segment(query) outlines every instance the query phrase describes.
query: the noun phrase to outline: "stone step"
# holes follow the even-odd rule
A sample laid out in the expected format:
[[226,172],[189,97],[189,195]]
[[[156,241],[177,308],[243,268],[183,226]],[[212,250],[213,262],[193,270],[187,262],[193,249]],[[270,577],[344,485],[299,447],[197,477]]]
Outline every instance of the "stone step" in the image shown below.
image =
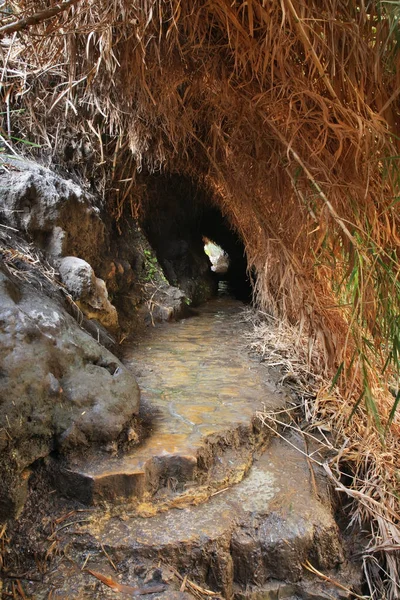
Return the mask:
[[[112,514],[94,508],[89,521],[64,530],[62,543],[78,565],[86,561],[87,568],[95,569],[100,557],[105,553],[118,572],[124,573],[124,584],[129,583],[130,565],[148,561],[161,565],[167,564],[203,587],[220,592],[224,599],[271,600],[275,598],[340,598],[351,597],[334,586],[315,582],[313,588],[303,566],[307,560],[319,570],[329,573],[340,581],[340,568],[344,560],[341,538],[327,499],[326,483],[320,473],[311,474],[307,460],[296,450],[280,439],[274,438],[269,448],[255,461],[248,474],[240,483],[213,496],[205,503],[180,509],[174,508],[150,518],[138,518],[135,512],[121,506]],[[291,441],[302,449],[301,440],[292,437]],[[350,578],[345,582],[350,586]]]
[[[234,599],[237,600],[345,600],[351,598],[351,600],[355,597],[334,585],[328,585],[323,582],[317,582],[306,576],[300,583],[289,583],[282,581],[273,581],[261,587],[251,586],[246,591],[234,586]],[[344,568],[339,577],[342,584],[348,584],[348,577],[349,573]]]
[[55,484],[63,494],[89,505],[104,501],[116,504],[127,501],[152,502],[156,504],[176,501],[178,497],[207,496],[224,487],[229,486],[241,480],[252,464],[254,454],[267,444],[271,434],[269,430],[262,426],[259,420],[253,417],[249,422],[231,424],[231,430],[215,431],[209,435],[189,440],[183,435],[178,433],[152,435],[141,447],[130,452],[113,457],[101,451],[84,458],[72,458],[67,462],[54,461],[52,468]]
[[256,360],[252,360],[236,340],[243,338],[244,326],[240,319],[241,305],[233,300],[227,309],[225,300],[223,312],[217,299],[198,312],[199,316],[174,323],[165,324],[147,332],[145,340],[126,350],[124,363],[135,374],[141,390],[141,408],[140,417],[148,432],[147,437],[139,447],[133,444],[122,452],[116,450],[115,456],[102,452],[54,466],[57,486],[65,494],[90,505],[103,501],[115,503],[135,500],[146,501],[152,498],[156,501],[171,500],[181,495],[192,495],[192,489],[201,487],[205,498],[210,493],[239,481],[250,467],[254,453],[268,441],[269,433],[254,416],[258,410],[279,410],[286,406],[288,399],[283,391],[270,382],[267,370]]

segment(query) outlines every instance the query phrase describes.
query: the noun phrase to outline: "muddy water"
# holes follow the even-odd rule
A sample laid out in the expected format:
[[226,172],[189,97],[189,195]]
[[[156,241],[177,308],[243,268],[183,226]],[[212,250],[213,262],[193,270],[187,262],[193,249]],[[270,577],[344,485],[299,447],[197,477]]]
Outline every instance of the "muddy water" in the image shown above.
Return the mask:
[[[244,335],[248,328],[242,316],[243,304],[230,299],[219,298],[201,308],[196,316],[176,323],[164,324],[147,331],[144,339],[126,349],[125,362],[137,376],[141,389],[142,416],[149,422],[148,436],[143,443],[115,456],[101,455],[78,466],[70,465],[69,474],[72,485],[89,487],[101,502],[86,514],[60,526],[60,542],[68,551],[69,559],[31,585],[32,598],[47,599],[49,590],[55,590],[57,598],[110,599],[116,592],[99,582],[93,572],[109,577],[121,584],[141,588],[152,585],[154,564],[162,577],[163,593],[145,596],[161,600],[192,598],[171,575],[170,567],[206,589],[218,590],[226,600],[338,598],[335,587],[303,579],[303,565],[307,560],[337,581],[349,583],[348,571],[337,568],[343,561],[342,547],[330,507],[319,500],[328,496],[325,485],[310,467],[304,455],[304,440],[293,435],[289,445],[279,439],[250,443],[255,412],[261,408],[283,408],[287,399],[268,383],[265,368],[249,357],[244,346]],[[206,478],[200,473],[199,460],[205,447],[210,447],[210,439],[217,440],[211,455]],[[165,483],[173,472],[178,485],[170,490]],[[243,430],[243,436],[229,438],[231,431]],[[141,493],[134,494],[136,482],[142,482]],[[230,476],[236,469],[240,476]],[[265,441],[272,443],[264,450]]]
[[157,500],[190,491],[189,495],[205,499],[207,495],[204,488],[216,490],[240,481],[250,467],[255,452],[265,444],[270,434],[256,417],[257,410],[283,408],[287,401],[286,396],[269,383],[267,372],[259,362],[250,358],[246,350],[244,334],[249,328],[243,317],[243,303],[222,296],[201,307],[194,316],[174,323],[164,323],[146,331],[143,339],[125,349],[124,363],[135,373],[141,391],[140,418],[144,425],[142,437],[121,450],[111,454],[102,452],[80,459],[71,459],[62,480],[68,494],[88,503],[95,503],[102,500],[118,503],[122,500]]
[[204,437],[230,430],[233,426],[250,423],[256,411],[264,408],[272,409],[283,405],[283,399],[266,379],[266,371],[256,360],[252,360],[246,352],[244,334],[249,329],[243,318],[243,303],[226,297],[222,297],[209,302],[198,310],[196,316],[173,323],[160,325],[147,332],[144,340],[126,350],[125,363],[136,375],[141,391],[142,416],[148,416],[151,423],[151,435],[140,453],[154,452],[156,448],[163,453],[174,453],[196,449]]

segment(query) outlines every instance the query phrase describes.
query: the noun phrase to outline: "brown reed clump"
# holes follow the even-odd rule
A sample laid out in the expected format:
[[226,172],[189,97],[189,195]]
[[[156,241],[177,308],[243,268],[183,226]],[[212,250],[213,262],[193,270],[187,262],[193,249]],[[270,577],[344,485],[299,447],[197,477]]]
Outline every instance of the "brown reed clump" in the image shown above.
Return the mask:
[[399,94],[397,6],[377,0],[348,2],[343,0],[102,0],[72,0],[56,4],[51,0],[6,0],[2,7],[2,91],[4,103],[2,134],[4,151],[12,152],[11,138],[42,145],[40,151],[56,164],[66,160],[66,140],[74,140],[74,167],[101,190],[116,219],[128,205],[134,217],[147,208],[136,174],[161,169],[191,177],[206,190],[244,240],[249,265],[256,271],[255,295],[259,306],[300,329],[307,338],[309,356],[317,346],[322,357],[317,366],[338,385],[341,396],[319,395],[318,411],[329,415],[352,442],[345,458],[353,465],[354,516],[371,523],[375,544],[370,553],[368,576],[382,582],[378,597],[399,598],[399,420],[394,411],[399,401],[400,322],[399,245]]

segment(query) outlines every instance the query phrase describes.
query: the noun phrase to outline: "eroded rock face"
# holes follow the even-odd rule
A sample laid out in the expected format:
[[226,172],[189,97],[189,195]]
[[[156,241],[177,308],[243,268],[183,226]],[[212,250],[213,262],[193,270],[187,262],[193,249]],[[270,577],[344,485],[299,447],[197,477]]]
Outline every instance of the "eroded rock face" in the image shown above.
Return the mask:
[[49,256],[56,259],[66,255],[80,256],[96,268],[99,257],[99,250],[105,239],[105,227],[100,217],[99,209],[95,207],[92,199],[76,184],[60,177],[50,170],[30,161],[19,160],[11,164],[12,170],[0,173],[0,217],[2,221],[24,233],[29,235],[36,245]]
[[65,453],[80,448],[113,442],[130,425],[139,408],[139,391],[135,379],[116,357],[91,338],[62,307],[61,303],[27,283],[23,283],[10,275],[4,267],[0,265],[0,470],[3,480],[0,489],[0,519],[14,517],[23,504],[29,474],[26,470],[33,462],[55,450]]
[[[164,275],[146,238],[130,216],[119,222],[118,231],[114,231],[110,218],[102,220],[99,208],[102,200],[93,197],[74,182],[61,177],[49,169],[27,160],[6,158],[8,172],[0,172],[0,222],[16,230],[43,252],[44,257],[61,272],[61,278],[89,322],[88,331],[96,333],[97,323],[114,333],[118,327],[130,331],[135,321],[149,323],[178,318],[185,312],[188,299],[183,291],[170,285]],[[112,304],[107,293],[113,294]],[[170,282],[173,273],[169,273]]]
[[0,173],[0,220],[8,226],[16,229],[37,247],[56,268],[60,267],[61,279],[85,316],[91,320],[95,319],[100,324],[113,332],[118,328],[117,309],[109,302],[106,284],[95,276],[93,268],[101,268],[107,236],[106,227],[100,216],[100,211],[94,204],[94,199],[73,182],[62,178],[50,170],[32,162],[21,160],[11,164],[12,171]]
[[114,329],[118,328],[118,317],[116,309],[109,301],[107,288],[105,282],[101,279],[97,278],[90,264],[80,258],[69,256],[62,259],[59,266],[60,279],[71,294],[86,317],[90,319],[94,318],[107,328]]

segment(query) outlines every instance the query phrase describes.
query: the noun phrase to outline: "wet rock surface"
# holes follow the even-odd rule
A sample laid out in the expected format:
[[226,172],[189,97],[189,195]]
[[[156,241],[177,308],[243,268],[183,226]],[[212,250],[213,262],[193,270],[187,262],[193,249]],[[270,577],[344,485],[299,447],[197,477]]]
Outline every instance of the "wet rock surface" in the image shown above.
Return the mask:
[[[320,470],[313,467],[301,453],[306,451],[303,439],[294,435],[286,442],[254,430],[254,414],[258,409],[271,410],[284,408],[288,399],[263,381],[264,368],[245,355],[237,342],[243,334],[239,302],[226,299],[209,303],[197,316],[183,322],[157,327],[137,346],[126,350],[126,362],[136,373],[142,389],[144,405],[143,417],[147,414],[150,426],[148,439],[133,452],[107,457],[101,455],[68,464],[68,471],[57,475],[62,490],[85,502],[101,502],[102,506],[92,509],[83,523],[65,531],[62,542],[78,565],[87,560],[88,569],[102,569],[124,584],[134,585],[137,581],[134,564],[166,564],[196,583],[228,600],[271,600],[283,597],[292,600],[350,598],[349,594],[330,584],[310,580],[303,566],[309,561],[314,567],[348,585],[357,580],[345,562],[341,537],[333,516],[326,482]],[[91,598],[85,591],[89,575],[79,574],[74,580],[79,597]],[[45,585],[67,595],[68,585],[50,575]],[[167,590],[159,598],[173,598],[174,586],[167,580]],[[96,590],[96,598],[109,598],[104,586]],[[117,569],[110,573],[110,561]],[[105,499],[114,505],[102,504]]]
[[[351,594],[333,585],[309,577],[303,566],[307,560],[316,568],[348,587],[358,582],[356,576],[344,559],[341,537],[329,506],[320,501],[320,497],[326,496],[325,483],[317,469],[312,475],[308,462],[297,449],[304,451],[303,440],[291,436],[292,447],[282,440],[275,439],[268,450],[257,456],[254,464],[243,481],[216,495],[203,504],[171,509],[152,518],[137,517],[127,505],[114,514],[99,508],[80,514],[66,512],[68,518],[57,536],[59,550],[66,552],[68,561],[44,575],[42,582],[29,583],[31,596],[40,599],[51,591],[58,598],[112,598],[115,593],[89,572],[94,571],[123,585],[144,587],[162,583],[166,589],[161,593],[145,595],[150,599],[179,598],[178,591],[184,576],[201,588],[214,591],[227,600],[271,600],[282,598],[293,600],[339,599],[350,598]],[[177,572],[181,577],[178,583],[175,577]]]
[[96,277],[92,267],[85,261],[76,257],[68,256],[61,259],[59,266],[60,279],[72,296],[81,310],[89,319],[94,318],[107,328],[114,329],[118,328],[118,317],[116,309],[109,301],[107,288],[103,280]]
[[142,342],[125,350],[125,364],[135,375],[141,387],[141,417],[148,429],[148,436],[141,446],[114,456],[95,455],[85,456],[84,460],[69,461],[57,478],[60,490],[85,502],[136,500],[176,501],[177,496],[188,497],[193,493],[193,488],[200,486],[206,496],[220,488],[241,479],[250,466],[254,452],[267,442],[270,434],[255,417],[256,412],[263,409],[272,410],[284,407],[288,397],[265,380],[265,370],[255,361],[250,359],[238,342],[246,327],[241,321],[242,304],[234,300],[216,299],[200,309],[197,315],[179,322],[160,326],[149,331]]
[[1,471],[4,477],[0,493],[0,518],[15,517],[23,504],[29,472],[25,470],[35,461],[55,450],[65,452],[115,441],[139,410],[139,391],[134,377],[118,359],[90,337],[64,309],[54,289],[52,297],[28,283],[12,276],[5,267],[0,267],[0,427]]
[[[271,578],[297,582],[301,577],[305,560],[311,557],[317,568],[327,569],[337,566],[343,559],[337,527],[329,509],[323,506],[313,494],[309,469],[305,460],[299,459],[298,453],[282,441],[274,441],[268,451],[257,460],[246,478],[239,484],[212,498],[205,504],[180,510],[174,509],[150,519],[135,518],[124,520],[112,518],[101,524],[96,524],[86,529],[98,543],[106,544],[111,551],[124,553],[135,547],[136,556],[153,557],[171,555],[179,548],[178,568],[188,570],[195,579],[222,591],[224,595],[230,597],[233,592],[232,583],[260,586]],[[213,568],[201,557],[208,548],[209,562],[215,551]]]
[[[10,554],[29,551],[34,566],[42,555],[39,578],[33,565],[23,584],[26,595],[34,599],[47,600],[49,593],[54,598],[107,599],[130,586],[151,600],[211,597],[207,589],[223,600],[326,600],[350,598],[351,593],[311,577],[304,567],[307,562],[345,587],[358,586],[357,575],[345,560],[341,535],[334,520],[326,482],[321,471],[306,460],[303,438],[293,434],[287,441],[271,437],[255,425],[254,414],[260,408],[272,410],[286,406],[287,397],[265,381],[267,373],[261,364],[248,358],[240,344],[245,327],[240,318],[240,303],[226,299],[209,304],[194,318],[154,328],[138,345],[126,349],[126,365],[135,371],[143,391],[144,409],[140,412],[148,434],[141,446],[135,442],[135,431],[125,431],[126,443],[110,452],[86,452],[84,461],[71,457],[63,464],[46,458],[45,463],[55,476],[52,485],[46,477],[45,465],[33,471],[34,494],[45,498],[41,513],[33,515],[35,495],[21,518],[20,535],[12,539]],[[57,494],[54,487],[84,503],[99,502],[93,508]],[[112,377],[121,366],[107,362],[107,376]],[[98,362],[92,360],[89,372],[96,381]],[[12,593],[13,578],[5,579],[5,591]],[[96,396],[101,396],[101,387],[92,382],[86,392],[94,386]],[[74,395],[67,378],[62,383]]]

